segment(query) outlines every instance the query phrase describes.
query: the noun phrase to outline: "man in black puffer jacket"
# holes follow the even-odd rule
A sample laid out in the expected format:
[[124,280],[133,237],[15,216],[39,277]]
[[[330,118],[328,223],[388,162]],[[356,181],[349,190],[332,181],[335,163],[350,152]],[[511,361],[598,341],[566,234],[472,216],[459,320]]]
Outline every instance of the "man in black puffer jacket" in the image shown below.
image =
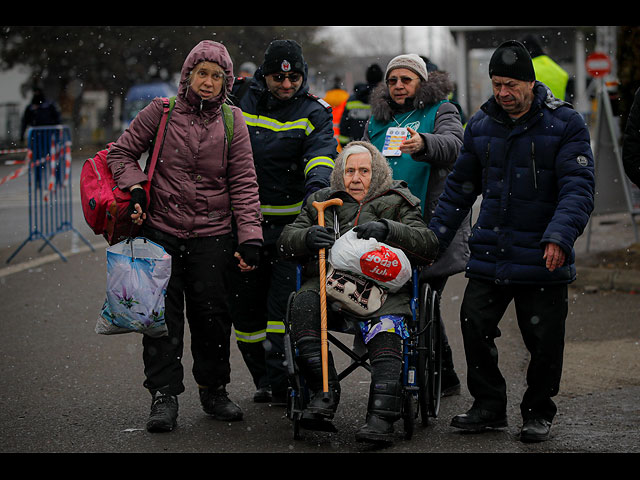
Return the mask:
[[511,300],[515,301],[518,323],[531,358],[527,374],[528,387],[521,404],[523,423],[521,441],[546,441],[557,409],[551,398],[558,393],[562,369],[565,323],[568,306],[568,285],[576,278],[573,243],[583,231],[593,210],[595,183],[593,157],[588,129],[582,117],[568,104],[555,98],[544,84],[536,81],[531,59],[525,47],[516,41],[509,41],[499,46],[491,58],[489,69],[494,94],[471,119],[466,128],[462,150],[448,179],[430,225],[440,240],[440,251],[444,251],[479,195],[484,197],[469,242],[471,254],[465,273],[469,279],[461,309],[461,322],[468,368],[468,388],[475,401],[467,413],[453,417],[452,426],[469,430],[506,427],[506,383],[499,370],[495,338],[500,335],[498,324]]

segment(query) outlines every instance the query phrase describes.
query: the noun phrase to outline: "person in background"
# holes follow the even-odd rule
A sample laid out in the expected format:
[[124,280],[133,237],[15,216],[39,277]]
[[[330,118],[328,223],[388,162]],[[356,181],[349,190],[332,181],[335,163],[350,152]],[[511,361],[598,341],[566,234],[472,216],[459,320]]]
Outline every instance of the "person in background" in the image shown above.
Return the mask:
[[[406,127],[410,135],[397,152],[389,152],[387,158],[393,170],[395,179],[406,181],[412,193],[420,199],[424,217],[427,224],[433,214],[446,179],[458,155],[463,136],[463,130],[458,109],[448,98],[454,87],[446,72],[436,71],[428,72],[427,65],[421,57],[415,54],[405,54],[393,58],[387,66],[383,82],[373,92],[371,98],[371,116],[365,131],[365,139],[372,142],[383,154],[391,131],[398,127]],[[469,257],[468,240],[470,232],[470,214],[461,227],[446,255],[431,266],[422,270],[421,280],[428,281],[441,297],[449,276],[463,271]],[[446,396],[460,393],[460,381],[455,371],[452,352],[442,323],[443,339],[442,394]]]
[[540,45],[538,39],[533,35],[528,35],[523,38],[522,43],[527,49],[532,59],[536,80],[541,82],[551,90],[553,96],[561,100],[572,101],[573,93],[573,82],[568,73],[550,57],[544,51]]
[[61,122],[61,115],[55,103],[46,99],[42,89],[38,87],[34,87],[31,103],[26,107],[21,120],[20,140],[24,141],[25,132],[29,127],[33,127],[51,125],[59,125]]
[[422,58],[425,63],[426,67],[428,73],[434,72],[439,70],[438,66],[434,63],[427,57],[423,55],[419,56]]
[[493,53],[488,68],[494,95],[472,117],[466,127],[463,146],[430,223],[430,227],[439,238],[441,252],[445,250],[478,197],[482,195],[480,210],[469,241],[471,256],[466,269],[467,283],[461,308],[460,316],[467,366],[467,385],[474,402],[468,412],[453,417],[451,426],[465,430],[477,431],[508,426],[506,382],[499,369],[495,338],[501,335],[498,325],[510,303],[514,301],[518,325],[530,357],[527,373],[527,387],[520,405],[523,422],[519,437],[524,443],[549,439],[551,425],[558,408],[551,398],[558,393],[562,371],[565,324],[568,311],[568,286],[576,277],[574,243],[587,224],[594,205],[595,178],[589,131],[582,116],[567,103],[550,96],[546,86],[537,81],[530,55],[521,43],[511,40],[500,45]]
[[258,181],[263,220],[264,245],[260,252],[260,268],[249,273],[233,272],[231,301],[237,344],[256,386],[254,401],[286,405],[288,378],[284,358],[284,321],[288,296],[296,287],[296,266],[278,257],[276,242],[283,228],[294,220],[301,210],[307,197],[314,191],[327,186],[337,153],[337,143],[333,135],[331,109],[327,103],[310,93],[307,82],[308,67],[304,59],[301,46],[293,40],[274,40],[265,51],[264,61],[252,78],[236,82],[236,89],[243,89],[243,82],[250,82],[244,94],[236,98],[236,103],[242,110],[248,126]]
[[[197,383],[201,405],[206,413],[221,421],[242,420],[243,414],[241,408],[229,399],[226,387],[230,382],[230,351],[231,319],[228,300],[229,269],[252,271],[258,264],[262,235],[258,187],[247,126],[239,109],[231,106],[234,122],[233,141],[229,144],[221,117],[221,106],[227,99],[233,84],[233,66],[226,48],[220,43],[206,40],[197,44],[186,57],[182,67],[178,95],[168,123],[163,148],[152,179],[149,199],[142,187],[148,176],[138,166],[139,157],[149,149],[163,112],[162,99],[156,98],[134,118],[130,126],[109,149],[107,161],[119,189],[131,192],[132,221],[142,225],[142,235],[163,247],[172,258],[170,279],[166,290],[165,317],[169,335],[157,338],[143,336],[144,385],[152,395],[151,411],[146,427],[149,432],[167,432],[177,427],[178,397],[185,389],[182,363],[185,325],[185,310],[191,337],[191,350],[193,357],[193,375]],[[238,243],[234,243],[231,218],[237,225]]]
[[382,81],[383,75],[381,68],[378,64],[371,64],[366,71],[366,82],[357,84],[354,88],[354,92],[348,99],[345,105],[340,122],[338,139],[341,147],[353,141],[360,140],[364,137],[365,126],[370,116],[370,95],[374,88]]
[[[349,96],[348,92],[342,87],[342,82],[340,77],[336,76],[334,79],[334,83],[332,88],[325,93],[324,100],[332,107],[333,125],[334,137],[338,141],[340,136],[340,124],[347,100],[348,100]],[[338,152],[341,148],[340,143],[338,142]]]
[[232,89],[232,92],[229,98],[230,103],[236,105],[240,99],[244,96],[251,83],[251,77],[254,75],[257,68],[256,65],[251,62],[245,62],[241,65],[239,74],[234,80],[234,85]]
[[252,62],[245,62],[240,65],[240,68],[238,74],[239,77],[252,77],[255,73],[257,66]]

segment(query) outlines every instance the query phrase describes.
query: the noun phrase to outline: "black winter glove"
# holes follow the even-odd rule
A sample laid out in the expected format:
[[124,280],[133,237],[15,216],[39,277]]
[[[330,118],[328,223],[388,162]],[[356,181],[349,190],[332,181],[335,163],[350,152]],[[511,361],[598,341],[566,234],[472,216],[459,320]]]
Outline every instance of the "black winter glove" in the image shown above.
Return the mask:
[[384,222],[378,221],[371,221],[357,226],[353,229],[357,234],[357,238],[361,238],[368,239],[372,237],[381,242],[384,242],[387,236],[389,231],[388,226]]
[[135,205],[139,204],[142,210],[142,212],[146,212],[147,202],[147,198],[145,190],[141,188],[135,188],[130,191],[131,197],[130,203],[128,209],[129,215],[137,213]]
[[312,251],[318,250],[324,248],[330,248],[335,242],[335,234],[325,227],[314,225],[308,229],[305,240],[307,248]]
[[261,246],[256,244],[242,243],[236,249],[246,264],[250,266],[258,266],[260,259],[260,254]]

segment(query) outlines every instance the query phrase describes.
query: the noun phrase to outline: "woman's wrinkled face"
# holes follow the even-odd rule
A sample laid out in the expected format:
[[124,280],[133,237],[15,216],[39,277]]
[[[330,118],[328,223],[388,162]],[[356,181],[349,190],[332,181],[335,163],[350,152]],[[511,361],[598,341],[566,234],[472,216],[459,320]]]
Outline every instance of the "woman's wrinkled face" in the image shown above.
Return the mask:
[[356,201],[362,202],[368,191],[372,177],[372,167],[371,154],[362,152],[364,153],[356,153],[352,154],[347,158],[344,171],[344,182],[346,190]]
[[404,105],[406,99],[414,97],[420,85],[420,77],[412,71],[404,68],[400,68],[390,71],[386,81],[390,95],[393,101],[400,105]]
[[222,90],[225,80],[224,70],[217,63],[204,61],[195,66],[190,77],[190,86],[202,99],[207,100],[218,96]]

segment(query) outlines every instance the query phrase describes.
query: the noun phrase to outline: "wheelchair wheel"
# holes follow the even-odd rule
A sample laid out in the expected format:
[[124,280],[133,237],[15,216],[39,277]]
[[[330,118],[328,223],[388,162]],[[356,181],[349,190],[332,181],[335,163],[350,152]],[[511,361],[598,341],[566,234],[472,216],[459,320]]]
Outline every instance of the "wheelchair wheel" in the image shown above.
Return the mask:
[[423,425],[427,425],[430,417],[437,417],[440,403],[441,383],[441,328],[437,293],[431,289],[430,285],[425,283],[420,288],[418,324],[418,363],[419,411]]
[[285,358],[287,363],[288,378],[289,380],[289,386],[287,392],[286,415],[293,423],[294,439],[300,439],[300,424],[305,404],[303,396],[303,391],[300,377],[297,371],[293,353],[293,347],[288,333],[284,335]]
[[429,415],[434,418],[438,416],[441,396],[442,358],[442,326],[440,312],[440,304],[437,291],[432,291],[431,304],[431,319],[432,317],[431,327],[427,331],[428,336],[427,340],[430,348],[430,362],[428,370],[429,386]]
[[310,401],[310,392],[300,371],[296,361],[297,353],[295,344],[291,337],[290,320],[290,311],[295,292],[289,296],[285,319],[284,352],[289,386],[287,392],[286,417],[293,422],[293,436],[295,440],[303,439],[302,430],[312,430],[330,432],[337,432],[336,428],[332,423],[306,411],[306,408]]
[[295,293],[296,292],[292,292],[289,297],[287,305],[285,324],[284,345],[284,353],[289,385],[287,393],[286,416],[293,422],[293,427],[294,439],[301,439],[300,428],[302,414],[305,404],[303,396],[303,390],[300,377],[295,359],[295,347],[291,338],[290,325],[290,309]]

